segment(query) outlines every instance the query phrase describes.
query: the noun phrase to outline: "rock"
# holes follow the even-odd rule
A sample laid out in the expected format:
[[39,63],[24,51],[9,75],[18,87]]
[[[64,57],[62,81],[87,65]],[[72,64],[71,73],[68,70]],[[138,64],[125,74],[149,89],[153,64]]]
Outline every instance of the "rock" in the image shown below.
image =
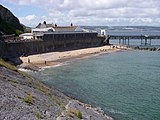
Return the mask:
[[18,68],[21,68],[33,71],[39,71],[40,69],[40,68],[30,63],[24,63],[20,65],[19,64]]
[[[96,108],[92,108],[91,105],[85,104],[76,100],[74,100],[66,96],[62,93],[53,88],[52,89],[45,85],[41,82],[36,79],[33,78],[25,73],[19,71],[15,69],[17,68],[11,69],[3,67],[0,64],[0,120],[35,120],[39,119],[46,120],[77,120],[81,119],[86,120],[113,120],[112,118],[104,114],[103,110],[102,109],[98,107]],[[65,105],[65,110],[64,108]]]
[[20,23],[17,17],[16,17],[6,8],[1,5],[0,6],[0,22],[1,20],[0,25],[0,31],[5,33],[8,34],[15,34],[16,32],[16,30],[20,30],[23,31],[23,27]]
[[[33,78],[31,78],[24,74],[21,74],[17,71],[13,71],[8,69],[4,67],[0,67],[0,120],[15,120],[19,119],[20,120],[35,120],[41,118],[39,119],[48,120],[56,120],[57,114],[58,114],[63,110],[59,104],[64,105],[66,105],[70,99],[62,93],[61,93],[54,89],[52,89],[44,85],[44,84]],[[30,105],[27,101],[32,98],[32,102]],[[54,97],[57,101],[53,100],[51,96],[55,96]],[[28,97],[31,93],[31,97],[29,99]],[[59,103],[57,103],[58,100]]]
[[[76,100],[70,100],[68,104],[66,106],[66,112],[62,112],[64,113],[56,119],[59,120],[76,120],[80,119],[76,116],[76,113],[79,111],[82,115],[82,119],[85,120],[112,120],[114,119],[110,117],[103,113],[105,112],[99,107],[95,108],[93,108],[89,105],[84,105],[84,103],[82,103]],[[72,117],[70,114],[71,112],[73,115]]]

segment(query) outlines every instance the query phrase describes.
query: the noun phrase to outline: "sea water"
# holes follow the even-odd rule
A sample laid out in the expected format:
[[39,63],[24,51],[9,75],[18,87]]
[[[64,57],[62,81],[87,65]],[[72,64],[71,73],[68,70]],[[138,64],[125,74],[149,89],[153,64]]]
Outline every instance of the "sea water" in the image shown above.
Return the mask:
[[81,60],[62,66],[52,68],[48,68],[42,71],[35,73],[29,73],[38,78],[50,86],[56,88],[61,91],[68,95],[80,100],[83,102],[88,103],[95,107],[99,106],[110,116],[117,120],[160,120],[160,51],[134,51],[128,51],[118,52],[96,56],[89,58]]

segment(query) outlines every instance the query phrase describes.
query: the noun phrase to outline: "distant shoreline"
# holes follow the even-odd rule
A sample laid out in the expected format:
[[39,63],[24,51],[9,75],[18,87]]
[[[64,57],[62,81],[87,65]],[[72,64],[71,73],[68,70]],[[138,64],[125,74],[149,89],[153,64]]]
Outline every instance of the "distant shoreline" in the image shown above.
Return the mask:
[[34,66],[40,68],[45,68],[59,66],[60,64],[64,64],[68,62],[71,62],[75,60],[87,58],[92,56],[102,54],[115,52],[123,50],[125,50],[130,49],[125,46],[115,45],[108,45],[104,46],[91,48],[88,48],[75,50],[60,52],[53,52],[41,54],[26,56],[28,57],[20,57],[23,63],[23,64],[20,66],[25,68],[29,67],[33,67]]

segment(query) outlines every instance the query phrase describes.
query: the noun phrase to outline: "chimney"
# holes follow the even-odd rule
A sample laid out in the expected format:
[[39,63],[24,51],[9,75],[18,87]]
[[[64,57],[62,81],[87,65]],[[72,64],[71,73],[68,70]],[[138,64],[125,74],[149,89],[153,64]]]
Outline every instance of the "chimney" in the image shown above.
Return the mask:
[[46,24],[46,21],[44,21],[43,24]]

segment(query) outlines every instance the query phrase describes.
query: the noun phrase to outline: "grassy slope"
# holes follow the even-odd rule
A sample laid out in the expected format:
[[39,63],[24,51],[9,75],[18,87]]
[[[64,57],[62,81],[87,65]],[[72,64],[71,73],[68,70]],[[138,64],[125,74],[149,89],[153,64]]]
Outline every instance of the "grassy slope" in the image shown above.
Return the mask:
[[1,59],[0,60],[0,67],[4,67],[17,72],[21,74],[26,77],[30,78],[29,84],[33,84],[33,87],[41,91],[47,95],[55,102],[63,109],[65,109],[64,105],[60,103],[58,99],[51,93],[51,89],[46,86],[42,83],[36,80],[35,82],[34,79],[34,78],[24,72],[23,72],[19,70],[14,66],[8,63]]

